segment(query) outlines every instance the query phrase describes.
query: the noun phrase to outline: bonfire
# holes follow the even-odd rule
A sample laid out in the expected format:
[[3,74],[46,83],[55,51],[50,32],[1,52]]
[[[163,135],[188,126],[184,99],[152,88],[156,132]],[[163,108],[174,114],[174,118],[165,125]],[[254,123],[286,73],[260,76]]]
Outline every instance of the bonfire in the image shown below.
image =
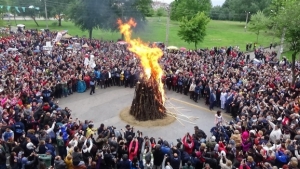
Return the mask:
[[143,121],[161,119],[166,116],[166,109],[164,105],[165,99],[163,84],[161,80],[163,74],[163,70],[159,64],[159,60],[163,55],[162,50],[157,47],[151,47],[146,43],[143,42],[139,39],[131,39],[132,29],[136,24],[132,18],[127,23],[123,23],[120,19],[118,22],[120,31],[124,36],[125,41],[128,43],[128,50],[135,54],[139,58],[143,71],[141,78],[137,83],[135,89],[135,93],[130,110],[130,114],[134,116],[136,120]]

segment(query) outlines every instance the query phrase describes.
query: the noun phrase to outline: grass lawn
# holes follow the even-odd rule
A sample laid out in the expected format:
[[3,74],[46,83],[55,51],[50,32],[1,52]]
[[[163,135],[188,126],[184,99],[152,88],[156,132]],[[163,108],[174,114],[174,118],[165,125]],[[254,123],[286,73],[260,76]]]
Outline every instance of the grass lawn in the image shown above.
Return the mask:
[[[204,40],[204,42],[199,44],[198,48],[211,48],[215,46],[234,46],[238,45],[243,50],[245,50],[246,43],[255,42],[256,40],[256,34],[249,32],[244,31],[245,22],[219,21],[211,20],[207,28],[207,35]],[[148,42],[165,42],[166,36],[166,18],[162,17],[160,21],[155,17],[151,18],[148,18],[148,23],[144,30],[133,34],[134,37],[140,37],[143,41]],[[189,44],[183,41],[178,37],[177,33],[179,29],[179,22],[170,21],[169,38],[169,46],[173,45],[179,47],[185,47],[190,49],[194,49],[194,44]],[[70,35],[88,36],[88,32],[83,32],[71,22],[62,22],[62,27],[58,27],[57,24],[52,24],[57,21],[49,21],[49,30],[68,30]],[[111,32],[100,30],[93,30],[93,37],[97,38],[101,38],[105,40],[116,40],[121,37],[120,33],[116,32]],[[273,38],[271,33],[262,32],[259,37],[259,45],[267,46],[271,43]],[[16,24],[22,24],[26,25],[26,28],[38,28],[33,21],[29,21],[19,20]],[[46,27],[46,21],[38,21],[41,29]],[[13,27],[14,25],[14,21],[11,21]],[[279,41],[277,37],[275,41]]]
[[[293,52],[291,51],[288,51],[284,52],[280,55],[283,56],[281,57],[286,56],[286,58],[290,61],[292,61],[292,56]],[[296,60],[298,60],[299,62],[300,58],[300,53],[298,53],[297,57],[296,55]]]

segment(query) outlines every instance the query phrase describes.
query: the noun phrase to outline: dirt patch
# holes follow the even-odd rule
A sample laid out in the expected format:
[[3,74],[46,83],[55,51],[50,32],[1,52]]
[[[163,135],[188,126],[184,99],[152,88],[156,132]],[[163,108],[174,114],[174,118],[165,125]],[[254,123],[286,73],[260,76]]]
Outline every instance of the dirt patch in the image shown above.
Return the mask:
[[133,117],[135,116],[130,115],[129,110],[130,112],[130,107],[127,107],[121,110],[119,115],[121,119],[122,120],[129,124],[133,126],[147,127],[160,126],[164,126],[168,125],[172,123],[177,119],[175,118],[167,115],[164,119],[151,120],[147,121],[138,121]]

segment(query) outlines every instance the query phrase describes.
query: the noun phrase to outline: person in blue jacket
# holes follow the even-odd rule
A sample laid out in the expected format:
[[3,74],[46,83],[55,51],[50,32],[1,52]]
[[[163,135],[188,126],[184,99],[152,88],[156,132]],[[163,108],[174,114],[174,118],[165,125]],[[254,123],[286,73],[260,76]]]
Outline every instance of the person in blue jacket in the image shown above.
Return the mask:
[[97,83],[96,86],[99,86],[100,84],[100,80],[101,74],[99,70],[97,69],[96,68],[94,72]]
[[15,133],[14,138],[16,140],[23,135],[25,128],[24,124],[21,122],[19,118],[18,119],[17,117],[16,122],[14,126],[14,131],[15,132],[14,135]]
[[163,145],[161,146],[161,150],[163,154],[171,155],[170,154],[170,150],[171,150],[169,146],[169,143],[167,141],[163,141]]
[[275,154],[276,154],[276,163],[279,165],[275,165],[281,167],[285,164],[289,164],[288,163],[290,159],[290,152],[289,150],[285,150],[284,152],[277,150]]
[[3,139],[6,143],[9,139],[14,139],[14,132],[8,127],[7,129],[6,127],[6,131],[2,134],[2,141]]

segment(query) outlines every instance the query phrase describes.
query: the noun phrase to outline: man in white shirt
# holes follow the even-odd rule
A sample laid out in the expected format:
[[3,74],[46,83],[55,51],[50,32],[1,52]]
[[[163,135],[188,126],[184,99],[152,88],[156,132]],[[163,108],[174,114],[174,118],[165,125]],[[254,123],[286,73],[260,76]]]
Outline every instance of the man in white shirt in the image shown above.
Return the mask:
[[276,141],[281,139],[282,133],[280,128],[272,122],[268,120],[268,122],[272,128],[273,129],[271,133],[270,134],[270,140],[271,142],[276,143]]

